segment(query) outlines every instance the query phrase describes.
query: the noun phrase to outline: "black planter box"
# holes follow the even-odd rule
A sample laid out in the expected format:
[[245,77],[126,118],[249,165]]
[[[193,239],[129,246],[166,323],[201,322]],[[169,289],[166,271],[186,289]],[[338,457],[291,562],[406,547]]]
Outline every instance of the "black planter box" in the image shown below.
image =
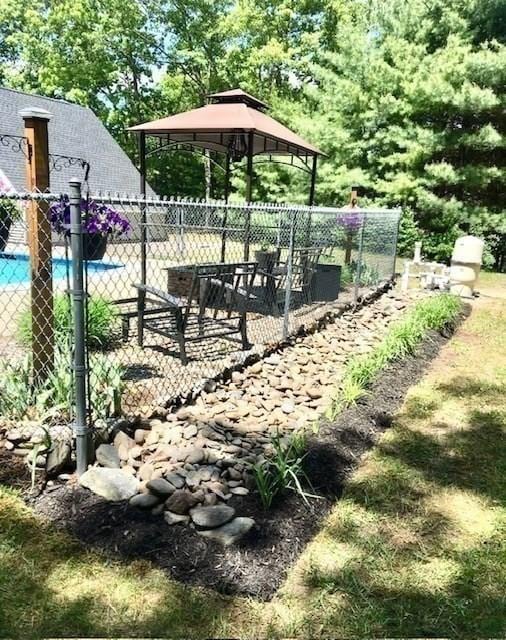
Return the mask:
[[341,269],[341,265],[325,264],[317,264],[311,283],[311,293],[313,301],[332,301],[337,300],[340,288]]

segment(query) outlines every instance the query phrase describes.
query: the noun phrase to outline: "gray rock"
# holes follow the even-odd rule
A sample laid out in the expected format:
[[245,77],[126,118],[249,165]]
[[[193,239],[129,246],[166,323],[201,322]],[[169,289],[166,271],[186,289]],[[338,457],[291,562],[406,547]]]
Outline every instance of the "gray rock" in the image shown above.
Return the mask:
[[237,495],[244,496],[249,494],[249,490],[245,487],[240,486],[236,486],[231,488],[230,491],[232,494]]
[[171,473],[166,476],[166,480],[172,484],[176,489],[180,489],[183,488],[184,484],[184,479],[179,475],[175,473]]
[[69,441],[58,440],[53,442],[46,459],[46,472],[48,476],[58,475],[69,463],[71,458],[71,445]]
[[197,531],[199,535],[220,543],[226,546],[232,545],[242,538],[254,526],[255,522],[252,518],[246,517],[238,517],[219,527],[208,530],[199,530]]
[[159,501],[158,497],[152,494],[144,494],[140,493],[142,494],[137,494],[130,498],[129,503],[132,506],[144,509],[152,508],[158,505]]
[[120,459],[117,451],[115,447],[109,444],[101,444],[96,451],[96,459],[99,464],[104,467],[111,468],[120,468]]
[[205,454],[203,449],[198,447],[191,447],[186,456],[185,461],[191,464],[200,464],[204,460]]
[[148,481],[146,485],[150,492],[159,497],[165,499],[172,494],[173,494],[176,489],[174,485],[165,479],[161,477]]
[[199,502],[199,497],[183,489],[177,489],[165,502],[167,510],[168,510],[181,515],[187,514],[189,510]]
[[192,520],[197,527],[203,529],[212,529],[223,525],[231,520],[235,516],[235,511],[233,508],[226,505],[216,505],[212,506],[202,506],[191,509],[190,513]]
[[89,489],[94,493],[103,497],[108,500],[112,501],[127,500],[137,493],[139,484],[137,479],[119,469],[114,469],[99,467],[90,467],[79,479],[79,483],[83,486]]
[[164,516],[165,521],[170,525],[179,524],[179,523],[183,524],[187,524],[190,519],[188,515],[183,515],[170,511],[165,511]]

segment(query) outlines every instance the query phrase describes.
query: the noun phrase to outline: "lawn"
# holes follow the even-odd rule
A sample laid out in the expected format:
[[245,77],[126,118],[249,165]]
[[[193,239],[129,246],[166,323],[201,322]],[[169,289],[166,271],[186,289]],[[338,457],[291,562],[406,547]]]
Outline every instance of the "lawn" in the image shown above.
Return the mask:
[[506,631],[506,443],[506,276],[485,275],[481,281],[483,294],[476,302],[471,316],[449,342],[420,383],[410,391],[393,425],[359,467],[322,529],[293,568],[285,584],[270,604],[239,598],[225,598],[201,589],[182,587],[145,562],[120,563],[83,550],[66,535],[40,523],[14,492],[0,489],[0,637],[75,636],[205,637],[270,636],[288,637],[417,636],[503,636]]

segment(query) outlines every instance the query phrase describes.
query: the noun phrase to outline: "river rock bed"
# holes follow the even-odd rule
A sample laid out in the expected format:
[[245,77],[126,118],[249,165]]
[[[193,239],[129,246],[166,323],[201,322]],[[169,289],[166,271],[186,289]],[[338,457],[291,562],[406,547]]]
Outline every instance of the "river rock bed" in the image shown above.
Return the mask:
[[96,451],[97,462],[80,479],[81,484],[107,500],[129,499],[131,505],[164,517],[168,525],[196,523],[192,514],[199,508],[226,504],[234,496],[247,496],[253,487],[252,466],[268,458],[273,452],[272,435],[287,439],[296,431],[308,428],[325,414],[339,388],[339,382],[345,365],[350,357],[370,351],[384,336],[389,326],[417,296],[390,291],[370,304],[357,310],[344,313],[321,331],[298,338],[281,352],[272,354],[240,371],[233,371],[229,382],[200,395],[193,405],[184,406],[166,416],[141,421],[134,427],[117,432],[111,444],[101,444]]

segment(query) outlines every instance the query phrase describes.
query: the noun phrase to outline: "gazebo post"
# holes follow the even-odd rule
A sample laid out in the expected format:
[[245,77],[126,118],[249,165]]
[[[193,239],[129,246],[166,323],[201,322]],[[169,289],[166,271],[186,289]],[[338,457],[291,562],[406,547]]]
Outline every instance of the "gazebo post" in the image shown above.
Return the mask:
[[[246,188],[246,200],[249,205],[252,201],[253,161],[253,155],[254,133],[255,132],[251,131],[248,134],[247,159]],[[250,209],[247,209],[245,227],[244,261],[249,261],[250,239],[251,215]]]
[[[228,204],[230,184],[230,155],[227,153],[225,157],[225,175],[224,196],[224,200],[226,204]],[[224,211],[223,222],[222,238],[221,247],[221,263],[225,262],[226,250],[226,230],[228,214],[228,208],[226,207]]]
[[[311,180],[309,197],[308,202],[309,207],[312,207],[314,205],[315,193],[316,177],[317,169],[317,156],[315,153],[313,157],[311,173]],[[310,208],[308,212],[308,217],[306,233],[306,245],[309,246],[311,245],[311,238],[312,216],[312,212]]]

